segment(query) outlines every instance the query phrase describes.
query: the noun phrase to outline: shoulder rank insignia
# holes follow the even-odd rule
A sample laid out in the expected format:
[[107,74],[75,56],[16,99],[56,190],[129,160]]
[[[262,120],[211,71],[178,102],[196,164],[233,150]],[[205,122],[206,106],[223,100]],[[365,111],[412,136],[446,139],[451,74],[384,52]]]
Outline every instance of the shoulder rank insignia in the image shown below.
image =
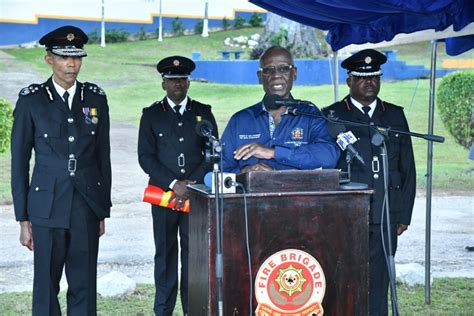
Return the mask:
[[86,82],[84,84],[87,90],[96,94],[103,95],[101,96],[106,96],[105,92],[98,86],[92,83]]
[[19,95],[22,96],[26,96],[38,92],[41,85],[37,84],[31,84],[31,85],[20,90]]

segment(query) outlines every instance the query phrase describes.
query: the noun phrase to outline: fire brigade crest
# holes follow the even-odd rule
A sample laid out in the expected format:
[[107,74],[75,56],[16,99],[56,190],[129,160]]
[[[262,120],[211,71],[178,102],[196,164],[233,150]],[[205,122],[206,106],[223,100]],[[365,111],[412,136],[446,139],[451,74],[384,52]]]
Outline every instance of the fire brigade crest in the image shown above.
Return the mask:
[[292,140],[296,141],[300,141],[303,140],[303,129],[298,127],[295,127],[291,132],[291,136]]
[[287,249],[276,253],[269,257],[261,266],[257,274],[255,282],[255,294],[258,304],[256,312],[256,316],[265,316],[288,315],[304,316],[323,315],[323,309],[321,304],[325,293],[326,285],[324,273],[320,265],[316,259],[309,254],[303,251],[295,249]]

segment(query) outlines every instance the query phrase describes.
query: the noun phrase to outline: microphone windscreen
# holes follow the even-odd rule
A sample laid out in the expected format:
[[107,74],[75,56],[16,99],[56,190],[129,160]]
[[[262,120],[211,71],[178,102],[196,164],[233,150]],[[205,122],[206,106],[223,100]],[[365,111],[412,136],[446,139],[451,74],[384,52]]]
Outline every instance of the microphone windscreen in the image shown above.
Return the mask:
[[327,129],[329,134],[334,138],[337,138],[338,135],[344,132],[345,132],[346,129],[344,124],[329,122],[327,125]]
[[212,171],[210,172],[209,172],[205,175],[204,179],[204,183],[207,187],[212,188],[212,179],[214,175]]
[[280,108],[281,105],[276,105],[277,101],[280,101],[285,100],[279,96],[275,94],[266,94],[263,99],[263,103],[265,106],[267,110],[274,110]]
[[198,135],[202,137],[206,137],[208,136],[212,133],[213,127],[212,125],[209,121],[205,120],[201,120],[203,121],[199,121],[196,125],[195,130]]

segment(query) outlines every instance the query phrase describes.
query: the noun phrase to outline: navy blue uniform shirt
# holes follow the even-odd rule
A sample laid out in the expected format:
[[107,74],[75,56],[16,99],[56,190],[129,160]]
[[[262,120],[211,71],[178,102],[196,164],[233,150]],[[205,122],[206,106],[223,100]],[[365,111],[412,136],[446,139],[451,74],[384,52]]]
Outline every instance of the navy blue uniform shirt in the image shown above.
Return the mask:
[[[222,138],[223,142],[223,169],[227,172],[239,173],[242,168],[248,165],[253,165],[261,162],[269,165],[276,170],[294,169],[307,170],[319,168],[334,168],[341,153],[332,138],[327,132],[325,119],[300,115],[283,114],[280,122],[275,128],[273,135],[270,135],[269,120],[269,112],[264,109],[263,103],[260,102],[234,114],[229,121]],[[241,146],[253,142],[275,148],[275,157],[271,159],[260,159],[252,157],[247,160],[234,160],[234,151]],[[314,114],[321,114],[317,108],[305,105],[300,105],[295,108],[301,112],[306,112]]]

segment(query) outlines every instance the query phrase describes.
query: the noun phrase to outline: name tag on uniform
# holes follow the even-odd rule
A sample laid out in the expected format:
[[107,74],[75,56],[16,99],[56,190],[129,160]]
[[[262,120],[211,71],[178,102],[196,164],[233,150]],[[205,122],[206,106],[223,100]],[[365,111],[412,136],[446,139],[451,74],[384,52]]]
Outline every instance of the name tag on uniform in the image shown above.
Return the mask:
[[239,134],[239,139],[243,140],[246,139],[244,140],[253,139],[259,139],[261,136],[261,134],[241,134],[240,136]]

